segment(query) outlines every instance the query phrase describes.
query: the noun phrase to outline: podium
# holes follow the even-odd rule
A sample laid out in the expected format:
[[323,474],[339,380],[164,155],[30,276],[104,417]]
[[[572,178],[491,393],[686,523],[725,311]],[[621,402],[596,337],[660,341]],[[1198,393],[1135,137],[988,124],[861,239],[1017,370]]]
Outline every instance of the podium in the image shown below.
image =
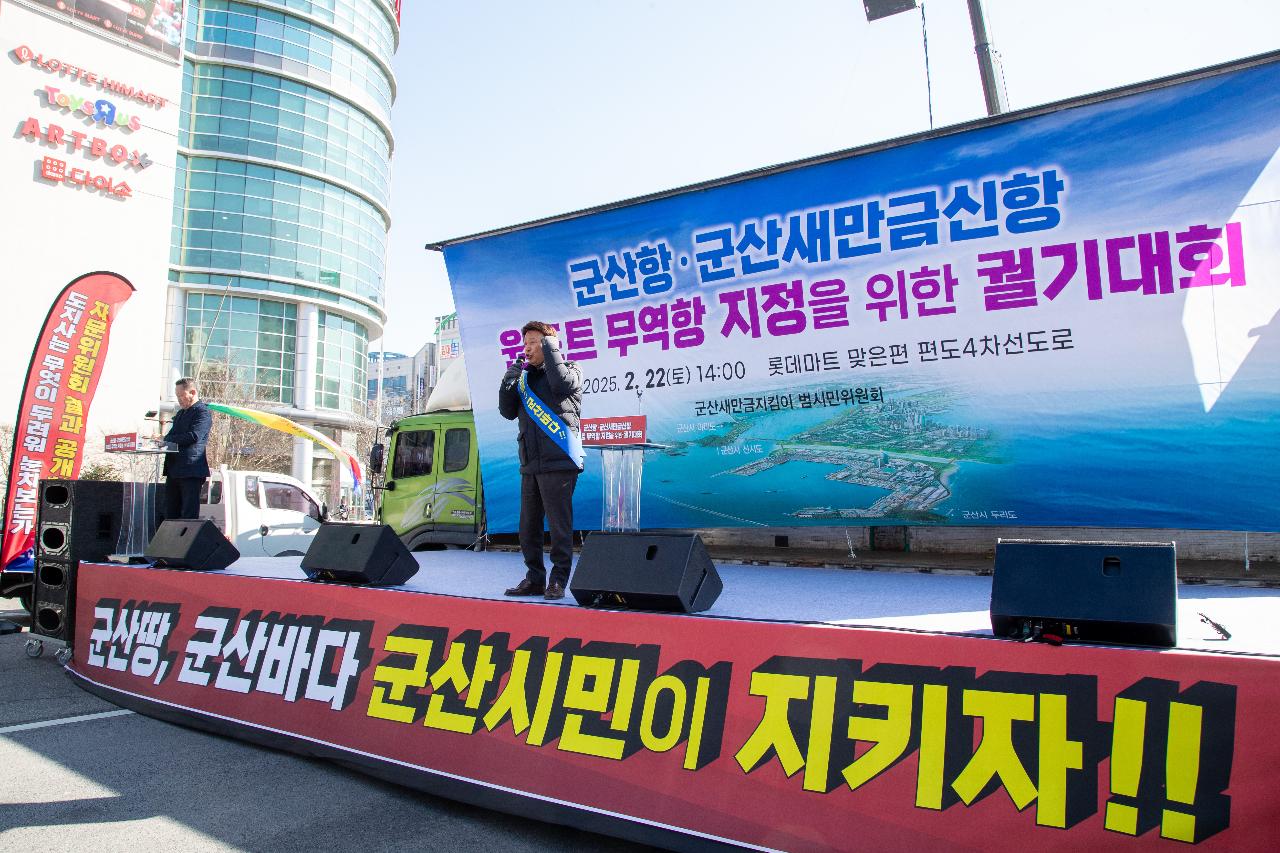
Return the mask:
[[[156,514],[155,497],[162,472],[165,454],[176,452],[176,447],[170,444],[138,438],[130,442],[121,440],[123,436],[109,436],[106,451],[124,456],[129,470],[128,480],[125,484],[120,531],[115,552],[107,558],[113,562],[125,563],[144,560],[145,550],[156,530]],[[111,439],[117,439],[114,445]]]
[[645,441],[631,444],[588,444],[585,449],[598,450],[602,453],[603,495],[602,532],[632,532],[640,530],[641,498],[644,455],[646,451],[665,449],[669,446]]

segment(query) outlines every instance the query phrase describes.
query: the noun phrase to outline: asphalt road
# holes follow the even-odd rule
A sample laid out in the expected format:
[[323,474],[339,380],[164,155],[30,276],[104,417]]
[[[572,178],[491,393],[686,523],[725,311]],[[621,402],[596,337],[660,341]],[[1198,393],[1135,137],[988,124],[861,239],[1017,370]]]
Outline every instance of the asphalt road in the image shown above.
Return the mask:
[[[35,660],[25,655],[25,633],[0,636],[0,851],[135,851],[139,849],[196,851],[267,850],[348,851],[440,850],[461,851],[641,851],[649,848],[585,832],[488,811],[394,786],[322,761],[303,758],[176,726],[123,710],[80,689],[66,676],[50,651]],[[29,624],[25,610],[5,610],[17,602],[0,599],[0,618]]]

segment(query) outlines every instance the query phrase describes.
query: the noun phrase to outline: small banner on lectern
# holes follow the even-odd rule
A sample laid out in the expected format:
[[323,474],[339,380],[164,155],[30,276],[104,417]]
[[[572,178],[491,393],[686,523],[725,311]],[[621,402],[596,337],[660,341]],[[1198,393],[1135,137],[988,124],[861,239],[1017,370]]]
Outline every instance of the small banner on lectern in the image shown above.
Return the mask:
[[114,434],[106,436],[104,442],[104,450],[107,452],[133,452],[137,450],[139,446],[139,437],[137,433],[124,433],[122,434]]
[[582,441],[585,446],[644,444],[646,438],[647,428],[645,415],[629,415],[624,416],[601,418],[585,418],[581,419]]
[[76,479],[81,465],[89,412],[107,355],[112,321],[136,289],[122,276],[109,272],[93,272],[77,278],[67,285],[53,303],[33,352],[15,426],[6,501],[3,546],[0,556],[0,571],[33,547],[40,478]]

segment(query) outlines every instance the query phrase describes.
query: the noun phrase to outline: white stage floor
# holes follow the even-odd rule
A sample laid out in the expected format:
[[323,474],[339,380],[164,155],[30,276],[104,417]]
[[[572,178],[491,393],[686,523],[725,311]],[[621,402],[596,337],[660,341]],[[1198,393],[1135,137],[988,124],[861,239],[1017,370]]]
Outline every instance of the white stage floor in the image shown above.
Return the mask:
[[[724,583],[724,592],[705,615],[772,621],[811,622],[989,636],[990,577],[769,566],[720,562],[716,565]],[[1280,590],[1212,584],[1178,585],[1178,649],[1280,656]],[[505,598],[502,591],[522,578],[525,570],[519,554],[510,552],[471,552],[453,550],[415,553],[422,569],[401,590],[466,597],[503,600],[538,606],[578,606],[570,593],[561,602],[546,602],[539,598]],[[223,574],[296,580],[304,580],[299,557],[289,558],[242,558]],[[1223,640],[1198,617],[1202,612],[1232,633],[1231,640]]]

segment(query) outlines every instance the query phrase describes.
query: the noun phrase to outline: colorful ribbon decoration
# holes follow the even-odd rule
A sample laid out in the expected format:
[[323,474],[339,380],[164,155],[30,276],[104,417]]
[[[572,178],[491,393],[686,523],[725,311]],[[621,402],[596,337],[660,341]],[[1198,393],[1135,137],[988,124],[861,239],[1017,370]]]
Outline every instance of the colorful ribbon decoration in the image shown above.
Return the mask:
[[522,370],[518,385],[525,408],[530,417],[567,456],[575,463],[579,470],[583,470],[585,456],[580,435],[567,427],[536,395],[528,385],[526,372]]
[[338,460],[343,461],[350,467],[356,492],[360,490],[363,477],[361,468],[355,456],[322,434],[282,416],[250,408],[214,403],[207,403],[208,408],[212,411],[218,412],[288,434],[307,439],[329,450]]

